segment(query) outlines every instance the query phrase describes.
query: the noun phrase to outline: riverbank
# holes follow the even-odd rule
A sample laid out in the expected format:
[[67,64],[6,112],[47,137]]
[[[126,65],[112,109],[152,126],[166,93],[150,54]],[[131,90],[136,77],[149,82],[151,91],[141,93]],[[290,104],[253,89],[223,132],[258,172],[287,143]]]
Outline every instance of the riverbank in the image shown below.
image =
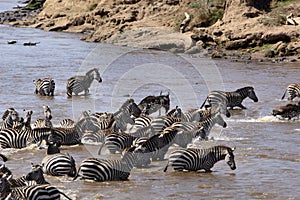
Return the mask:
[[[204,5],[202,1],[195,2],[172,0],[161,0],[153,2],[138,0],[114,1],[107,1],[91,0],[87,1],[71,0],[46,0],[41,10],[32,11],[33,15],[29,15],[13,20],[7,20],[3,22],[14,26],[38,28],[49,31],[58,31],[84,33],[82,40],[93,42],[101,42],[145,48],[155,48],[180,53],[205,53],[214,58],[222,58],[234,60],[247,60],[255,58],[261,61],[270,61],[275,62],[300,60],[300,25],[295,26],[286,24],[286,15],[293,12],[295,20],[299,20],[300,1],[293,1],[285,4],[271,5],[270,10],[252,5],[250,0],[243,3],[237,0],[228,0],[225,5],[218,3],[211,5]],[[185,13],[189,14],[191,18],[181,33],[180,26],[186,17]]]

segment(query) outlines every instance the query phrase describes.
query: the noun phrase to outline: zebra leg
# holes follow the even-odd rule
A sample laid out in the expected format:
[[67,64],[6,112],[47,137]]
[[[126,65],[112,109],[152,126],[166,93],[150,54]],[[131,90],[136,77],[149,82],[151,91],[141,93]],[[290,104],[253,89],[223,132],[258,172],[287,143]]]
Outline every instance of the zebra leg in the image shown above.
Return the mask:
[[164,169],[163,171],[166,172],[169,165],[169,159],[167,163],[167,164]]

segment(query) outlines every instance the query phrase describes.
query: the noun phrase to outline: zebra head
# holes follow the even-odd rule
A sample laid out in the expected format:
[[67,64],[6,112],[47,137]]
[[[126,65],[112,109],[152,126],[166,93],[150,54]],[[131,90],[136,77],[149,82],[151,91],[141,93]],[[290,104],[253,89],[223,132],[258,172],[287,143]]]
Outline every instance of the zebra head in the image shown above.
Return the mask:
[[233,151],[235,150],[235,148],[231,148],[227,147],[227,152],[225,156],[225,162],[229,165],[232,170],[235,170],[236,169],[236,165],[235,163]]
[[99,72],[97,68],[93,68],[95,69],[92,69],[86,73],[86,76],[90,77],[94,77],[92,78],[94,79],[100,83],[102,82],[102,79]]
[[254,102],[258,102],[258,97],[256,95],[253,87],[247,87],[248,89],[248,97],[254,101]]
[[176,117],[181,118],[182,116],[182,112],[181,107],[180,109],[177,105],[174,109],[170,110],[167,114],[167,116],[174,117]]
[[169,91],[167,95],[162,95],[162,90],[159,97],[158,95],[159,102],[160,100],[160,105],[166,109],[166,111],[167,113],[170,107],[170,102]]
[[32,168],[31,172],[28,173],[25,178],[27,181],[31,181],[33,180],[40,184],[43,183],[45,183],[44,175],[43,174],[42,165],[34,165],[32,162]]

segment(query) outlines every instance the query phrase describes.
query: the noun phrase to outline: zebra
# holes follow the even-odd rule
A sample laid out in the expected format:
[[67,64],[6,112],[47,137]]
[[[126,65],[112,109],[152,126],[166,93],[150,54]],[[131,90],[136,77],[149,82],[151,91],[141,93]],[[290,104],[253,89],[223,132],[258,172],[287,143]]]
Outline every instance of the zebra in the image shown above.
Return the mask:
[[288,104],[284,106],[279,106],[273,109],[272,114],[272,115],[276,117],[279,116],[282,118],[288,118],[286,119],[290,120],[295,117],[299,118],[300,112],[300,102],[297,103],[299,104]]
[[123,150],[129,147],[133,144],[133,142],[137,137],[131,135],[123,132],[119,133],[113,133],[109,134],[105,137],[104,141],[100,147],[98,153],[100,156],[101,151],[104,146],[108,149],[111,154],[115,154],[118,150],[121,153]]
[[15,125],[23,122],[23,118],[20,118],[18,112],[13,109],[14,108],[9,108],[9,109],[5,111],[2,117],[2,119],[5,119],[1,122],[0,127],[0,129],[11,128],[15,127],[13,126]]
[[90,88],[91,84],[93,81],[94,80],[98,81],[100,83],[102,82],[102,78],[100,76],[98,69],[94,68],[90,70],[83,76],[76,76],[72,77],[67,80],[67,87],[66,85],[67,95],[68,97],[72,97],[73,92],[77,97],[79,93],[84,92],[85,97],[89,92],[89,86]]
[[177,105],[175,108],[169,111],[166,115],[166,116],[173,117],[180,117],[178,118],[182,117],[182,113],[183,115],[181,108],[180,109]]
[[34,81],[35,90],[35,94],[38,94],[44,96],[54,96],[55,85],[55,81],[51,78],[46,78],[42,79],[38,79],[36,82],[34,79],[33,83]]
[[13,123],[13,127],[11,128],[20,129],[27,130],[31,130],[31,117],[33,113],[33,111],[29,110],[30,111],[26,111],[24,108],[24,115],[25,113],[24,120],[20,121],[16,121]]
[[193,148],[181,149],[173,151],[169,156],[167,166],[163,169],[166,173],[168,166],[172,166],[175,171],[181,171],[185,170],[190,171],[197,171],[202,169],[206,172],[212,172],[211,169],[217,161],[223,160],[227,163],[232,170],[236,170],[236,166],[234,158],[234,149],[226,146],[217,145],[219,146],[215,146],[208,148],[203,149]]
[[9,182],[6,177],[2,177],[1,179],[0,177],[0,199],[19,199],[17,200],[25,199],[36,200],[40,199],[55,200],[60,199],[61,194],[68,199],[71,200],[68,196],[63,193],[53,186],[49,184],[45,184],[28,186],[19,187],[11,188]]
[[25,177],[26,180],[29,181],[35,181],[36,184],[49,184],[49,182],[45,180],[43,173],[44,175],[44,173],[41,165],[35,165],[32,163],[31,162],[32,166],[32,169]]
[[174,139],[178,133],[178,129],[173,127],[167,127],[161,132],[157,134],[156,134],[148,139],[143,143],[136,147],[135,152],[140,154],[138,158],[139,162],[140,163],[147,162],[150,158],[152,161],[157,160],[163,160],[165,155],[167,152],[169,147],[174,143]]
[[282,101],[285,97],[286,93],[288,93],[289,97],[288,95],[288,100],[292,101],[294,98],[299,97],[300,97],[300,84],[295,83],[293,84],[288,85],[281,99]]
[[145,115],[149,115],[159,110],[159,115],[161,114],[160,111],[161,107],[165,108],[166,113],[167,113],[170,107],[170,102],[169,91],[167,95],[162,95],[162,90],[159,96],[148,96],[141,100],[139,104],[138,105]]
[[68,119],[63,119],[60,123],[60,127],[63,128],[74,128],[76,123],[71,119],[67,118]]
[[[231,109],[232,109],[237,106],[241,108],[242,109],[246,109],[246,107],[242,105],[243,100],[248,97],[254,101],[254,102],[258,102],[258,99],[256,95],[253,87],[249,86],[246,87],[240,88],[233,92],[214,91],[210,92],[201,107],[201,109],[207,100],[210,105],[211,105],[217,102],[224,102],[222,103]],[[225,99],[226,97],[227,101],[223,99]]]
[[128,180],[128,178],[135,164],[136,160],[136,154],[132,151],[134,151],[135,147],[131,147],[129,148],[124,150],[121,160],[111,160],[92,158],[88,158],[82,161],[79,167],[77,175],[75,176],[73,180],[75,180],[79,177],[86,179],[100,182],[107,181],[121,181]]
[[231,108],[229,109],[232,109],[237,106],[241,108],[242,109],[246,109],[246,107],[242,105],[243,100],[248,97],[254,101],[254,102],[258,102],[258,99],[256,95],[253,87],[249,86],[241,88],[240,88],[233,92],[225,92],[228,100],[228,104],[227,106]]
[[119,109],[119,110],[114,113],[113,116],[114,120],[113,129],[115,131],[121,130],[122,131],[126,131],[131,124],[131,127],[134,123],[134,120],[130,116],[139,117],[141,113],[141,111],[138,106],[134,101],[133,99],[129,99],[125,101]]
[[175,117],[159,116],[161,117],[157,117],[152,120],[150,126],[152,126],[154,130],[154,133],[157,133],[172,125],[172,124],[176,122],[180,122],[182,120],[179,118]]
[[227,126],[227,124],[222,117],[221,113],[219,112],[213,112],[210,117],[208,117],[204,120],[199,123],[199,127],[201,128],[201,132],[197,135],[195,136],[200,136],[201,139],[207,139],[208,135],[209,135],[210,131],[215,124],[217,123],[223,127],[224,128],[228,127]]
[[47,140],[49,135],[51,134],[51,129],[46,128],[30,130],[25,130],[15,129],[7,128],[9,129],[4,129],[0,131],[0,144],[1,148],[24,148],[33,143],[38,143],[38,147],[39,146],[43,140]]
[[76,166],[74,158],[68,154],[59,153],[55,153],[55,154],[46,155],[43,159],[41,163],[42,171],[46,174],[53,176],[62,176],[66,175],[72,177],[74,177],[76,174]]
[[56,143],[57,142],[58,142],[62,145],[72,145],[81,144],[81,137],[78,133],[75,127],[73,128],[67,128],[55,127],[51,129],[52,131],[49,137],[49,141],[50,140]]
[[39,128],[52,128],[53,126],[51,120],[52,119],[51,110],[49,106],[45,105],[43,107],[44,112],[43,110],[44,116],[46,118],[42,119],[38,119],[34,122],[33,127],[34,129]]
[[81,137],[87,132],[92,132],[96,134],[101,130],[104,130],[112,127],[114,123],[114,118],[113,114],[109,113],[103,113],[101,117],[100,118],[96,115],[94,114],[90,114],[86,111],[85,110],[82,114],[82,118],[81,116],[77,123],[76,121],[75,128],[77,132],[80,136]]
[[217,107],[221,108],[221,113],[226,115],[226,117],[230,117],[231,115],[228,109],[227,110],[228,100],[226,96],[226,93],[222,91],[213,91],[209,92],[205,100],[201,106],[200,107],[201,110],[204,106],[207,101],[210,104],[207,106],[205,106],[205,108],[210,107],[214,108]]
[[111,129],[103,129],[105,130],[100,130],[96,132],[90,131],[88,130],[82,135],[81,139],[81,143],[86,144],[96,144],[103,143],[105,139],[105,137],[113,132]]

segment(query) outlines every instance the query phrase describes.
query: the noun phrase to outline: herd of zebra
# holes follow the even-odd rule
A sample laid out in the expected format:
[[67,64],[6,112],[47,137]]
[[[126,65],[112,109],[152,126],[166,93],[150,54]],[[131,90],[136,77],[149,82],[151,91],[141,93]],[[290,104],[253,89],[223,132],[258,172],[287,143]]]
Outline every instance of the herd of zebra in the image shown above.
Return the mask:
[[[163,161],[169,151],[164,173],[170,166],[175,171],[200,171],[211,172],[211,168],[220,160],[224,160],[232,170],[236,169],[234,154],[235,148],[222,145],[218,145],[207,148],[192,148],[188,146],[195,141],[210,140],[210,130],[217,124],[225,128],[227,124],[222,116],[231,117],[230,109],[236,107],[246,109],[242,102],[247,97],[258,103],[258,99],[253,87],[247,86],[233,92],[215,91],[210,91],[200,108],[196,108],[183,112],[178,106],[170,110],[170,94],[146,97],[137,104],[133,99],[127,99],[115,113],[83,111],[78,120],[64,119],[56,127],[52,123],[52,114],[49,106],[44,106],[44,118],[31,123],[32,111],[24,111],[24,118],[13,108],[7,109],[3,114],[0,129],[0,145],[2,149],[9,148],[24,148],[33,144],[40,146],[44,142],[47,146],[47,153],[40,163],[32,165],[32,170],[26,175],[16,178],[11,171],[4,163],[9,162],[9,158],[2,154],[0,156],[4,162],[0,167],[0,199],[49,199],[60,199],[60,194],[69,199],[66,195],[45,180],[44,174],[51,176],[67,176],[72,177],[74,181],[80,178],[95,181],[109,181],[128,180],[132,169],[150,167],[151,162],[158,161]],[[113,159],[87,158],[76,164],[75,159],[68,153],[61,153],[60,146],[79,145],[86,143],[99,145],[98,155],[102,154],[105,147],[111,154],[121,153],[120,159]],[[102,80],[97,70],[93,69],[84,76],[77,76],[68,80],[67,89],[68,96],[77,95],[81,92],[88,94],[91,82],[95,79],[101,83]],[[49,84],[41,84],[38,88],[36,83],[36,92],[40,94],[53,95],[54,83],[51,78]],[[292,83],[285,93],[289,93],[289,101],[300,96],[300,86]],[[166,114],[155,117],[150,115],[162,109],[166,110]],[[275,108],[272,113],[277,116],[282,114],[275,114]],[[48,87],[53,87],[51,93]],[[289,103],[286,107],[291,107]]]

